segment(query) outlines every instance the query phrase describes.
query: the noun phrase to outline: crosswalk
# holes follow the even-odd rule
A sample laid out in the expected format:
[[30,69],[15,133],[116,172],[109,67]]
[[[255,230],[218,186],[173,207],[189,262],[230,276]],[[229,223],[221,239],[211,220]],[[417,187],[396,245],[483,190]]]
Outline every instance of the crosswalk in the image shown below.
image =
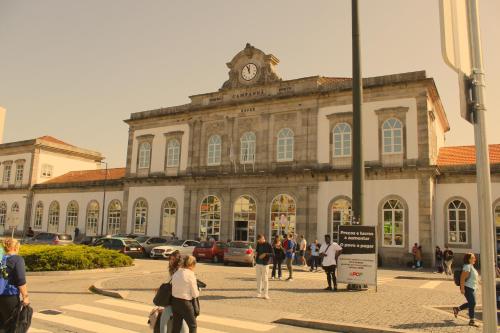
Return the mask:
[[[97,333],[131,333],[150,332],[147,322],[147,318],[153,306],[135,302],[116,299],[107,298],[93,301],[91,304],[73,304],[60,306],[61,314],[48,314],[39,312],[33,313],[33,324],[28,333],[82,332]],[[197,318],[198,324],[198,332],[203,333],[213,333],[246,332],[250,333],[263,332],[268,332],[276,328],[275,325],[221,317],[202,314]]]

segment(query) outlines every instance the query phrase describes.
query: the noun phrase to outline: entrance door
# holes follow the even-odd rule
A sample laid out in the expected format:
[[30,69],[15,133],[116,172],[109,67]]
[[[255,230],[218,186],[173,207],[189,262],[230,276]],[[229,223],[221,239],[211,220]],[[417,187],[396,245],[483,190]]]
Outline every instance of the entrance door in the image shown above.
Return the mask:
[[248,241],[248,221],[235,221],[235,241]]

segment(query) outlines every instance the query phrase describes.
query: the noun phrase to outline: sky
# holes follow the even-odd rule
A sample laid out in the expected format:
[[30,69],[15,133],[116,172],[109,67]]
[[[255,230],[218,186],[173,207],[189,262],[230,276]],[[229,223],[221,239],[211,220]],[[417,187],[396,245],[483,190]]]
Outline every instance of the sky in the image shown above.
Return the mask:
[[[0,106],[7,109],[3,143],[50,135],[77,146],[102,152],[111,167],[125,166],[128,128],[124,121],[131,113],[187,103],[190,95],[217,91],[227,78],[228,69],[225,64],[249,42],[258,48],[279,58],[278,72],[284,80],[316,75],[346,77],[352,76],[350,0],[317,0],[313,1],[279,0],[236,1],[154,0],[87,0],[83,1],[53,0],[0,0]],[[473,127],[460,117],[457,75],[442,61],[438,0],[360,0],[362,74],[366,77],[425,70],[428,76],[434,78],[451,126],[446,138],[446,146],[473,144]],[[500,93],[500,42],[497,18],[500,13],[500,0],[479,0],[484,64],[486,76],[487,139],[489,143],[500,143],[500,99],[495,99]]]

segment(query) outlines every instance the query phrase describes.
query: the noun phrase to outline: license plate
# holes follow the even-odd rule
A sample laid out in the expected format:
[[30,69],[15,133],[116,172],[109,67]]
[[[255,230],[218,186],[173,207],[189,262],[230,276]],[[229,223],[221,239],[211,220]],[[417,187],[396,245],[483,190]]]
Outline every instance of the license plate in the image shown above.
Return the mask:
[[131,251],[137,251],[137,248],[131,247],[133,248],[130,248]]
[[203,253],[199,253],[200,258],[201,257],[204,257],[206,255]]

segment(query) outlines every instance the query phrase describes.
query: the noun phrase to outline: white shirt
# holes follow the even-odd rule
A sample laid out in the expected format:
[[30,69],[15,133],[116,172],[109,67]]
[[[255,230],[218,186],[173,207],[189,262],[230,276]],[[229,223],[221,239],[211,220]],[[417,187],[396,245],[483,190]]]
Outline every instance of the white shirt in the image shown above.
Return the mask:
[[187,300],[191,300],[195,298],[199,297],[199,290],[198,290],[196,277],[193,271],[188,269],[180,268],[174,274],[172,278],[172,296],[176,298]]
[[307,247],[307,241],[304,239],[302,239],[300,243],[300,249],[301,251],[305,251]]
[[324,253],[327,255],[323,257],[322,266],[329,266],[336,265],[337,263],[335,257],[337,251],[341,251],[343,249],[336,242],[332,242],[331,244],[330,242],[330,247],[327,243],[322,244],[319,253]]

